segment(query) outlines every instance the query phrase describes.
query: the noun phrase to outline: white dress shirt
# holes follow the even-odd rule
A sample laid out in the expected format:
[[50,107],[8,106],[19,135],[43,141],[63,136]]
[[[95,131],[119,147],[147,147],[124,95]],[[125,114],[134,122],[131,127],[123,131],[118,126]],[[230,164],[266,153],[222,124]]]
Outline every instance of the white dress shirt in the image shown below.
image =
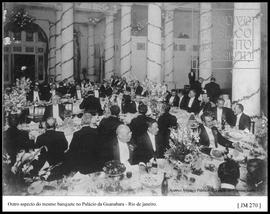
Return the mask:
[[59,108],[58,104],[54,105],[53,106],[53,117],[57,119],[59,116]]
[[196,97],[191,97],[193,98],[190,98],[188,105],[188,106],[190,109],[192,105],[195,98]]
[[180,107],[181,102],[183,98],[183,96],[181,96],[179,101],[179,105],[178,106]]
[[39,95],[38,91],[34,91],[33,96],[33,100],[35,101],[37,101],[35,100],[40,101]]
[[52,96],[53,98],[56,94],[56,91],[54,90],[51,91]]
[[76,90],[77,94],[77,98],[80,100],[82,99],[81,92],[81,90]]
[[239,125],[240,119],[242,115],[242,113],[241,113],[237,115],[236,126],[237,129],[239,129]]
[[220,123],[222,123],[222,117],[223,109],[221,108],[222,109],[218,108],[217,109],[217,121]]
[[120,162],[126,164],[124,163],[128,163],[129,157],[130,159],[129,152],[128,144],[126,143],[121,142],[118,138],[119,153],[120,155]]
[[212,129],[211,129],[206,126],[204,126],[205,129],[207,133],[209,139],[210,145],[209,143],[209,147],[214,148],[215,148],[215,139],[213,134]]
[[99,98],[99,91],[98,90],[94,90],[94,96],[97,98]]
[[148,134],[152,145],[153,151],[156,151],[156,146],[155,135],[154,135],[149,132],[147,132]]
[[172,96],[169,100],[169,103],[172,104],[173,104],[174,98],[176,97]]

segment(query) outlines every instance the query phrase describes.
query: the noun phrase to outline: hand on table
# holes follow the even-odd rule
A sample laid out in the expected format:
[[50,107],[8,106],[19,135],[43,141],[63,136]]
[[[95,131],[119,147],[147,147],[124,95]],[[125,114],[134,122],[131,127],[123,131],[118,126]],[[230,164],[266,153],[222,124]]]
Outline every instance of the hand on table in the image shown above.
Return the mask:
[[243,151],[241,147],[240,148],[240,143],[239,142],[235,142],[231,145],[235,148],[234,149],[242,153]]

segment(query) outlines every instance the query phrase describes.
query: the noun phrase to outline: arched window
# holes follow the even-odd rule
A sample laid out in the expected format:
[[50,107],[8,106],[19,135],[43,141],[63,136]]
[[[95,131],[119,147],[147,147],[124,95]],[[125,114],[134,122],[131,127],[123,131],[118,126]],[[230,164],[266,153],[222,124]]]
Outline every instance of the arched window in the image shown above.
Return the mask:
[[[4,45],[4,84],[10,84],[14,82],[16,78],[23,75],[30,78],[32,81],[36,81],[43,82],[47,78],[48,56],[48,39],[45,33],[39,25],[32,23],[22,29],[18,28],[18,26],[13,23],[7,23],[4,28],[4,34],[7,39],[8,37],[10,42]],[[24,65],[26,68],[23,72],[21,69]]]

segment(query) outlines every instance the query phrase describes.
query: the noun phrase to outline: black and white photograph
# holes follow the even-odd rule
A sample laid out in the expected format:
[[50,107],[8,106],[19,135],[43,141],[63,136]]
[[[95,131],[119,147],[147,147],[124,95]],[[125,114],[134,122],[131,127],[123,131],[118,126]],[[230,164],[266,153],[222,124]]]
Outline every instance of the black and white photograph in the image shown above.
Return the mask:
[[[89,211],[101,209],[109,211],[129,210],[146,211],[179,211],[183,210],[198,211],[227,209],[237,211],[268,211],[267,198],[268,170],[268,2],[2,2],[2,188],[3,204],[6,211],[19,210]],[[226,206],[222,203],[221,198],[230,200]],[[180,201],[194,198],[188,204]]]

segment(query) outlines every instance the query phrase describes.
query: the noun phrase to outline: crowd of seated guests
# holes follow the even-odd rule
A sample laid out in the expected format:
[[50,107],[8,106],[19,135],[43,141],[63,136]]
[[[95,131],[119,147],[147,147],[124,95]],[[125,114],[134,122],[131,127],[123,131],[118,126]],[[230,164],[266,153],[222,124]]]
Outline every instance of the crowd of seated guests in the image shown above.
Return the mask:
[[[217,151],[214,149],[222,146],[225,148],[232,148],[242,151],[238,143],[233,143],[223,137],[219,131],[214,125],[214,120],[224,123],[242,130],[250,130],[250,119],[247,115],[243,113],[244,109],[243,105],[239,103],[233,104],[233,109],[224,106],[224,99],[220,98],[216,92],[218,87],[213,79],[206,88],[206,93],[195,84],[186,94],[183,90],[176,90],[174,89],[165,96],[160,114],[157,120],[153,119],[146,114],[150,111],[148,106],[136,98],[152,93],[148,89],[144,87],[137,80],[133,83],[127,83],[126,79],[114,75],[110,81],[105,81],[100,85],[86,81],[69,83],[65,80],[57,86],[56,84],[47,85],[40,89],[38,85],[35,85],[33,91],[43,92],[38,95],[43,99],[52,101],[51,105],[47,106],[43,117],[46,132],[38,137],[35,144],[31,143],[26,144],[29,140],[27,133],[22,132],[15,127],[19,124],[11,120],[9,123],[10,127],[4,134],[4,147],[7,153],[11,154],[14,163],[17,153],[20,149],[39,148],[43,147],[42,154],[42,162],[46,161],[51,165],[55,165],[61,163],[60,167],[56,168],[54,173],[50,179],[55,179],[75,171],[78,171],[85,174],[101,170],[105,162],[113,159],[118,160],[128,165],[137,164],[141,162],[146,163],[155,158],[160,158],[164,157],[164,153],[169,146],[170,128],[177,127],[177,118],[169,113],[171,107],[182,109],[200,116],[202,120],[199,145],[202,152],[211,155],[214,151],[216,156],[222,156],[225,151]],[[94,86],[82,98],[80,108],[84,110],[81,120],[82,128],[73,134],[72,140],[69,146],[67,141],[63,132],[56,131],[56,125],[58,120],[63,118],[64,109],[59,102],[60,97],[69,93],[71,97],[78,97],[76,91],[80,89],[88,86]],[[138,113],[128,126],[119,119],[119,113]],[[230,178],[233,182],[226,180],[225,172],[227,165],[221,167],[219,174],[220,177],[225,177],[223,182],[235,185],[235,179],[238,179],[238,173],[234,172],[236,178]],[[108,102],[110,103],[109,110],[109,115],[101,120],[98,127],[97,124],[98,116],[103,115]],[[37,168],[42,166],[37,164]],[[225,189],[229,186],[225,185]]]

